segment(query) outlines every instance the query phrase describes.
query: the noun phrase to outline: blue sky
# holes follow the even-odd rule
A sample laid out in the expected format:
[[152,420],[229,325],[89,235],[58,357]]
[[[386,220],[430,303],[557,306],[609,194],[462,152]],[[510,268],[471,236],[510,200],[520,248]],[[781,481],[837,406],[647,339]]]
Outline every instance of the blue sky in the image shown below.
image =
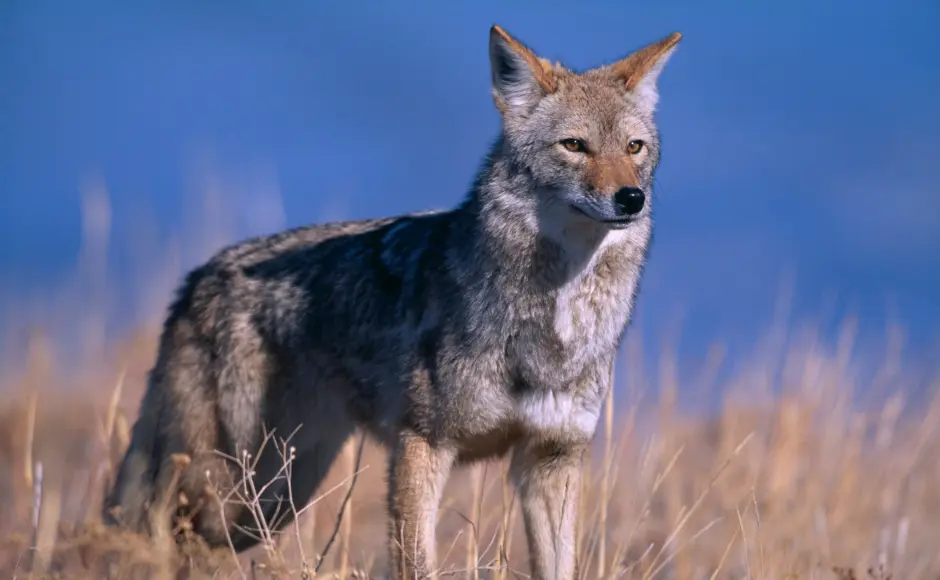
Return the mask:
[[[462,197],[499,122],[490,98],[487,53],[488,27],[497,22],[543,55],[579,69],[609,62],[676,29],[686,36],[661,77],[660,125],[665,149],[658,177],[657,232],[639,307],[643,332],[654,342],[680,315],[692,350],[717,337],[746,345],[769,324],[782,282],[792,280],[792,315],[829,321],[848,311],[859,314],[863,330],[877,338],[888,316],[905,326],[914,346],[933,349],[940,324],[940,31],[940,5],[934,0],[889,3],[864,0],[765,2],[474,2],[134,2],[7,0],[0,7],[0,287],[9,303],[49,291],[74,266],[80,248],[80,182],[90,171],[107,181],[113,205],[112,257],[117,278],[130,275],[120,256],[141,223],[135,218],[145,207],[162,233],[183,229],[194,196],[188,181],[194,152],[211,151],[216,164],[234,175],[258,164],[277,177],[286,226],[333,217],[364,217],[452,205]],[[233,198],[228,201],[250,221],[255,211]],[[274,227],[263,219],[254,229]]]

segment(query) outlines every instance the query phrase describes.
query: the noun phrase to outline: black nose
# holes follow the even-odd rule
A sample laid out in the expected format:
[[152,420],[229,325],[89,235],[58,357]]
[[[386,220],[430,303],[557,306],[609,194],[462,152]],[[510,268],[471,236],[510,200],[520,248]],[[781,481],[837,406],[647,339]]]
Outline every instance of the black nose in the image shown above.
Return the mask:
[[643,209],[645,201],[645,195],[641,189],[634,187],[624,187],[615,193],[614,198],[615,206],[620,215],[634,215],[638,213]]

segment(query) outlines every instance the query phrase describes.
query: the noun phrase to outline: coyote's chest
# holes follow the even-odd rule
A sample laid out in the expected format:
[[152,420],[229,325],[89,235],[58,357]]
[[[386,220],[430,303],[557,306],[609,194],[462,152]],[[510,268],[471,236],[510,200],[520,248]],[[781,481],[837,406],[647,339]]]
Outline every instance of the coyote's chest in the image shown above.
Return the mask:
[[527,378],[538,385],[519,394],[515,405],[517,416],[529,431],[592,437],[599,414],[611,358],[630,316],[639,274],[639,264],[619,256],[598,256],[597,263],[558,289],[548,316],[542,327],[541,347],[535,347],[531,353],[530,364],[525,365]]
[[514,380],[526,397],[551,392],[550,398],[524,402],[524,415],[571,417],[571,408],[578,408],[577,402],[568,400],[566,393],[599,389],[598,378],[607,371],[631,312],[641,263],[619,247],[610,247],[589,264],[557,286],[526,317],[515,322],[507,349]]
[[630,316],[640,272],[640,265],[613,247],[598,255],[594,263],[558,289],[554,301],[554,310],[550,325],[557,340],[561,344],[570,363],[576,365],[616,347]]

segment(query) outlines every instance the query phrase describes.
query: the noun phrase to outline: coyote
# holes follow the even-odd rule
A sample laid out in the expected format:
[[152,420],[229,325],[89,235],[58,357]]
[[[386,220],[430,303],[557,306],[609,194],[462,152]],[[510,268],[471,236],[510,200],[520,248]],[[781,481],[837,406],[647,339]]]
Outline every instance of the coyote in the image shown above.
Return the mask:
[[[190,510],[192,530],[213,545],[245,549],[257,543],[257,523],[244,505],[211,499],[216,491],[270,482],[259,501],[270,529],[289,523],[287,478],[276,479],[283,459],[276,446],[261,446],[267,432],[289,436],[294,452],[289,492],[299,507],[310,499],[348,438],[358,427],[390,448],[388,498],[390,567],[393,578],[429,578],[435,575],[435,523],[440,496],[453,466],[511,454],[511,474],[518,489],[534,578],[575,578],[579,463],[594,434],[602,404],[611,386],[614,357],[629,321],[650,241],[653,178],[661,146],[653,119],[658,98],[657,77],[682,36],[676,32],[611,64],[578,73],[538,56],[495,24],[489,36],[492,94],[503,125],[465,198],[454,208],[386,218],[311,225],[231,245],[188,274],[170,307],[130,442],[103,508],[106,522],[145,533],[168,529],[170,518]],[[254,473],[245,475],[235,460],[249,453],[256,457]]]

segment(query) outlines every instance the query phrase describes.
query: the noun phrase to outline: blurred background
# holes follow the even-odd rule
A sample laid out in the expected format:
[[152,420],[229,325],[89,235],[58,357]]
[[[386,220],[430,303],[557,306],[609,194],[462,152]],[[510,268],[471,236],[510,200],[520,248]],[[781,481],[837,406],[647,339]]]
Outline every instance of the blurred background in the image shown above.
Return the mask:
[[10,352],[17,353],[25,328],[40,324],[53,331],[62,353],[119,335],[143,320],[159,319],[181,274],[218,247],[241,237],[328,219],[354,219],[453,205],[463,196],[500,124],[489,94],[488,27],[497,22],[543,55],[580,69],[609,62],[676,29],[686,37],[661,78],[660,125],[665,148],[658,176],[657,231],[633,330],[652,351],[668,342],[692,365],[718,340],[727,353],[753,348],[771,327],[811,322],[824,340],[833,339],[847,315],[857,319],[857,348],[877,351],[894,331],[908,360],[927,365],[940,353],[940,164],[940,4],[934,1],[738,2],[544,3],[308,2],[70,2],[6,0],[0,4],[0,317]]

